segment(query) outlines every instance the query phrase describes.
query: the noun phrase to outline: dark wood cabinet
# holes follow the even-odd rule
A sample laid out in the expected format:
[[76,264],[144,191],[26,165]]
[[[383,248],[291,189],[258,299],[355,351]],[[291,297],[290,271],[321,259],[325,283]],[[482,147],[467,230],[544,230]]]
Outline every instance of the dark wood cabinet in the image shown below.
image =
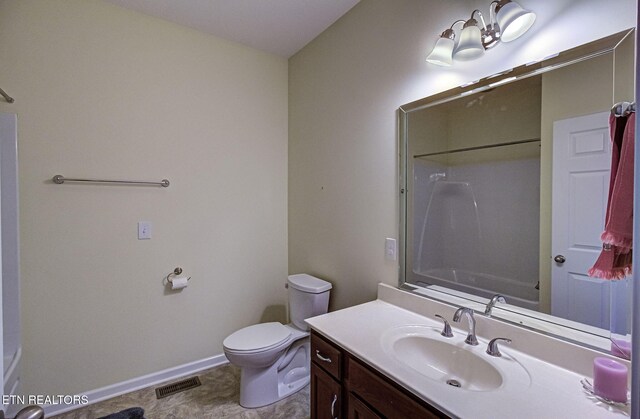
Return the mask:
[[342,388],[341,384],[330,376],[316,365],[312,362],[311,369],[311,418],[324,419],[334,419],[342,417],[340,414],[342,406]]
[[424,419],[449,418],[436,409],[413,395],[388,378],[373,369],[345,350],[312,331],[311,338],[311,419],[377,419],[381,418],[396,419]]

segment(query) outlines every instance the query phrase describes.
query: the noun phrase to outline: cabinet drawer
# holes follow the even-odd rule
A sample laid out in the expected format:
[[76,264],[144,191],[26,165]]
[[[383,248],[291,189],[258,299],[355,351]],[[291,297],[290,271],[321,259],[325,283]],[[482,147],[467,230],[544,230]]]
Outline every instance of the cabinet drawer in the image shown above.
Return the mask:
[[314,332],[311,333],[311,357],[312,361],[321,367],[337,380],[341,380],[342,374],[342,355],[340,349],[335,346],[331,343],[324,339]]
[[347,364],[347,380],[349,391],[359,396],[362,400],[366,400],[369,405],[385,417],[391,419],[429,419],[446,418],[437,411],[432,411],[409,395],[404,390],[393,385],[361,363],[349,357]]

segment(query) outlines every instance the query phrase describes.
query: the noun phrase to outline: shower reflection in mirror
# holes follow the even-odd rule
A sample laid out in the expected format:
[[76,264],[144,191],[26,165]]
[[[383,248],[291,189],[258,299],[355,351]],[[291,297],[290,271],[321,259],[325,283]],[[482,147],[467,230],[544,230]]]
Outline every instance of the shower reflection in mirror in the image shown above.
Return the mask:
[[[540,172],[540,77],[522,80],[518,89],[497,89],[422,110],[409,116],[410,133],[417,133],[410,138],[410,154],[412,158],[413,178],[411,242],[413,267],[408,275],[410,282],[421,285],[443,286],[489,299],[496,293],[503,294],[510,303],[533,310],[539,310],[539,293],[536,288],[539,278],[538,254],[539,250]],[[492,122],[504,119],[499,125]],[[504,114],[513,115],[508,118],[502,118]]]

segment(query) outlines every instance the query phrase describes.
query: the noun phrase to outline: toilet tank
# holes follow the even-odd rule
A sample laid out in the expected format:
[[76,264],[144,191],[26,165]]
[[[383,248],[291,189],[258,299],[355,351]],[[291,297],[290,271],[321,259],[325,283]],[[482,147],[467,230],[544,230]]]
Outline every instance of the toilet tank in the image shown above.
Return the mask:
[[289,307],[291,323],[296,327],[305,331],[309,329],[304,319],[324,314],[328,311],[328,307],[330,291],[332,287],[331,283],[307,274],[297,274],[288,276],[288,291]]

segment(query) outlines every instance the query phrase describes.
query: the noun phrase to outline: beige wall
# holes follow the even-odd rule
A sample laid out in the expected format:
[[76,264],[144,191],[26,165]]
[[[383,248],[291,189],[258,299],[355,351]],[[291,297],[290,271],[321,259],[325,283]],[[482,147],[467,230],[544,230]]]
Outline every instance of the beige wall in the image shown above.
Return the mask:
[[[409,155],[424,154],[524,140],[540,139],[541,76],[524,79],[483,92],[464,97],[445,103],[408,113],[408,129]],[[463,164],[470,162],[476,163],[487,160],[510,159],[531,155],[532,148],[518,146],[476,150],[471,153],[454,153],[435,157],[449,165]],[[538,145],[533,148],[535,155],[539,154]],[[411,173],[412,160],[408,164]]]
[[377,282],[397,284],[398,264],[384,259],[384,238],[398,236],[398,182],[396,109],[401,105],[447,89],[611,34],[635,25],[635,0],[625,0],[616,4],[617,12],[612,15],[607,4],[598,0],[541,2],[523,0],[518,3],[536,11],[538,19],[532,30],[516,42],[497,46],[480,59],[470,62],[456,62],[453,67],[444,69],[427,64],[424,60],[441,32],[457,19],[466,18],[476,5],[486,7],[489,3],[412,0],[363,0],[346,15],[292,58],[289,64],[289,272],[307,271],[334,281],[332,308],[340,308],[375,298]]
[[[0,101],[0,112],[16,112],[19,119],[19,143],[22,271],[23,389],[28,394],[74,394],[221,353],[223,338],[236,329],[272,317],[283,321],[287,267],[287,60],[95,0],[10,0],[0,2],[0,84],[17,100],[12,106]],[[48,180],[57,173],[70,177],[158,180],[166,177],[172,182],[169,188],[53,184]],[[191,277],[191,285],[179,294],[166,293],[161,281],[178,265]],[[153,222],[153,239],[137,241],[137,221]]]
[[631,101],[635,96],[635,63],[636,59],[635,55],[636,48],[635,37],[633,34],[628,36],[616,46],[614,53],[613,63],[614,69],[614,102]]
[[[449,10],[444,10],[443,2],[427,2],[411,0],[375,1],[363,0],[341,19],[289,60],[289,273],[309,272],[334,281],[330,308],[340,308],[374,299],[376,295],[376,283],[397,284],[398,262],[384,260],[384,237],[397,237],[397,181],[396,108],[406,101],[397,81],[404,76],[409,60],[423,62],[426,45],[421,38],[410,35],[418,26],[440,31],[440,19],[453,21],[465,8],[448,1]],[[438,3],[435,15],[429,3]]]
[[[449,149],[454,149],[540,138],[540,79],[535,77],[525,79],[484,92],[459,99],[449,104]],[[502,153],[519,150],[492,149],[491,154],[497,157]],[[465,157],[455,155],[451,157]]]

